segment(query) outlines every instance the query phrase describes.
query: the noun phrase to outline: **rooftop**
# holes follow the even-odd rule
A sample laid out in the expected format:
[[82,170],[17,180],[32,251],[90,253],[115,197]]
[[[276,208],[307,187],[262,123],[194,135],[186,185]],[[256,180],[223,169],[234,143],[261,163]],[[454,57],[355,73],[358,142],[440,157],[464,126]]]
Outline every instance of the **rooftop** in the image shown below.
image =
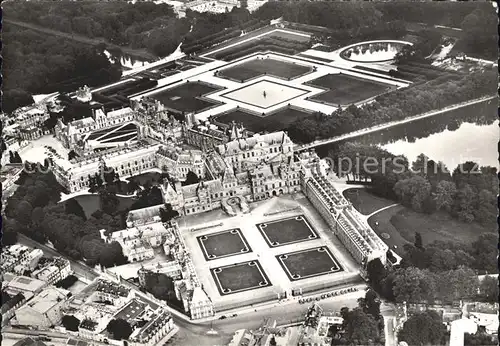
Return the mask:
[[108,281],[103,280],[99,280],[97,284],[96,291],[115,295],[123,297],[127,297],[130,291],[129,289],[121,285]]
[[278,131],[280,132],[276,132],[265,134],[254,134],[254,136],[247,138],[235,140],[229,142],[218,146],[219,153],[228,155],[235,154],[241,151],[249,150],[253,149],[258,146],[261,147],[267,147],[271,145],[284,144],[293,144],[287,134],[283,131]]
[[11,288],[12,289],[24,291],[28,291],[32,292],[40,290],[47,285],[44,281],[43,281],[24,276],[16,276],[8,283],[7,288],[7,289]]
[[116,314],[114,317],[117,319],[122,319],[128,321],[134,320],[136,319],[144,313],[148,304],[144,303],[135,299],[133,299],[128,303],[118,312]]
[[47,345],[43,342],[39,340],[35,340],[30,337],[23,339],[15,343],[13,346],[45,346]]
[[43,314],[51,309],[61,301],[66,299],[68,294],[66,290],[58,289],[53,287],[49,287],[36,296],[23,307],[21,308],[28,307],[38,312]]

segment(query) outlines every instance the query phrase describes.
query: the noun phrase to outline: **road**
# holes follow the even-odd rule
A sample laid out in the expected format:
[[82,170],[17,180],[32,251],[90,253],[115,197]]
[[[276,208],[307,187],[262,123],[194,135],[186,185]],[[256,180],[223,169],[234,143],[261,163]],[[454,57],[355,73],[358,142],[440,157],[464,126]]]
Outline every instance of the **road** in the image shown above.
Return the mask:
[[[236,330],[245,328],[248,329],[256,329],[261,325],[265,318],[275,319],[279,325],[297,321],[302,319],[309,304],[301,304],[294,302],[286,304],[276,304],[260,308],[255,312],[240,314],[235,317],[198,324],[178,317],[173,314],[174,323],[179,327],[179,331],[167,344],[183,346],[200,345],[220,345],[227,344]],[[337,311],[344,306],[353,307],[357,306],[357,299],[363,296],[366,285],[362,284],[356,284],[359,290],[355,292],[322,300],[318,303],[326,310],[330,310]],[[41,249],[47,257],[63,256],[54,249],[46,245],[40,244],[33,240],[19,233],[19,243],[35,248]],[[69,259],[71,263],[71,267],[77,276],[84,277],[88,280],[92,280],[99,275],[91,268],[81,263]],[[215,335],[207,335],[207,333],[212,328],[218,333]]]
[[392,127],[426,118],[471,105],[492,100],[497,98],[496,94],[495,96],[488,96],[446,107],[442,109],[428,112],[406,118],[402,120],[389,122],[384,124],[378,125],[368,128],[363,129],[339,136],[321,140],[318,140],[305,145],[299,145],[294,148],[295,151],[307,150],[312,148],[345,140],[384,130]]
[[[214,321],[212,327],[218,334],[212,336],[206,334],[211,326],[210,322],[199,325],[178,321],[174,321],[181,329],[167,344],[178,346],[188,346],[197,345],[201,346],[226,345],[231,339],[235,331],[239,329],[257,329],[263,324],[264,320],[268,318],[276,320],[278,325],[286,324],[299,321],[302,321],[309,304],[298,304],[272,306],[266,309],[242,315],[224,320],[218,320]],[[338,311],[345,306],[352,308],[357,307],[357,299],[365,294],[363,290],[338,297],[323,300],[317,303],[326,311]]]
[[3,21],[5,23],[18,26],[47,34],[65,38],[70,40],[89,45],[97,45],[103,42],[108,48],[119,49],[123,52],[131,56],[153,61],[158,59],[158,57],[144,49],[136,49],[124,46],[120,46],[109,42],[103,39],[95,39],[87,37],[82,35],[64,32],[46,28],[36,25],[15,20],[7,19],[4,18]]

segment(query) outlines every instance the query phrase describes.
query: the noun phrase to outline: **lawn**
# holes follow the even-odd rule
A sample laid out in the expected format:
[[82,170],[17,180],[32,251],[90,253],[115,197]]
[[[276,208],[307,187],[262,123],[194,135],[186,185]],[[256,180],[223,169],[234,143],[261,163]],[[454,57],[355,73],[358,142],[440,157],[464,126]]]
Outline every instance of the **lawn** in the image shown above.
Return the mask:
[[376,211],[388,206],[394,204],[394,202],[390,200],[376,196],[364,189],[352,188],[353,189],[348,189],[343,192],[344,197],[350,201],[353,205],[355,209],[364,215],[369,215]]
[[310,41],[310,37],[297,34],[290,32],[279,31],[275,31],[265,36],[265,38],[269,37],[274,38],[280,38],[285,40],[301,42],[301,43],[305,43]]
[[303,215],[299,216],[287,219],[278,220],[274,222],[270,222],[258,224],[257,227],[270,247],[275,247],[306,240],[319,238]]
[[230,294],[263,287],[271,286],[271,283],[265,274],[258,261],[254,261],[246,262],[223,267],[212,269],[211,272],[221,295]]
[[159,101],[166,107],[178,112],[198,112],[216,104],[217,103],[200,98],[204,95],[220,90],[205,84],[196,82],[189,82],[157,93],[151,94],[150,97]]
[[[439,212],[432,214],[417,213],[403,206],[397,206],[383,211],[369,218],[368,222],[377,234],[385,233],[389,235],[390,239],[382,239],[393,249],[396,244],[398,254],[402,254],[400,249],[405,244],[414,242],[415,233],[418,232],[422,235],[424,245],[438,240],[465,243],[470,243],[475,240],[481,234],[492,231],[476,223],[464,223],[452,218],[448,214]],[[374,224],[378,221],[378,225]]]
[[322,101],[330,104],[339,105],[337,104],[346,105],[353,104],[383,93],[390,90],[393,88],[389,85],[339,73],[341,74],[329,74],[306,83],[314,86],[318,86],[329,90],[311,98],[311,100]]
[[292,79],[310,72],[311,68],[307,66],[300,65],[293,63],[272,59],[254,59],[220,71],[220,77],[243,82],[266,74],[276,77],[286,79]]
[[[314,248],[291,253],[284,254],[276,256],[277,259],[291,281],[294,281],[317,276],[342,271],[341,267],[335,259],[328,248],[324,247],[322,248]],[[286,255],[286,259],[282,257]]]
[[251,249],[245,240],[239,229],[229,230],[217,233],[197,237],[198,241],[206,260],[211,260],[238,254],[251,252]]
[[217,121],[226,124],[230,124],[234,121],[243,125],[248,130],[256,133],[266,131],[272,132],[283,129],[298,119],[310,114],[290,107],[285,107],[273,113],[268,114],[264,117],[252,114],[239,109],[223,114],[217,117]]

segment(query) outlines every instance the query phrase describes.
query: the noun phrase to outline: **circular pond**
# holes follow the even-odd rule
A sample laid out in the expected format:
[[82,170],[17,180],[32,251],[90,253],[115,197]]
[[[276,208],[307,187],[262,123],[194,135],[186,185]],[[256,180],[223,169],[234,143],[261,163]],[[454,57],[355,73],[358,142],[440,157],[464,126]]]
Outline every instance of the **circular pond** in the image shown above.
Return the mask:
[[344,47],[340,53],[341,58],[351,62],[368,63],[375,63],[388,62],[394,59],[397,53],[405,46],[413,44],[405,41],[385,40],[379,40],[377,41],[371,41],[363,42]]

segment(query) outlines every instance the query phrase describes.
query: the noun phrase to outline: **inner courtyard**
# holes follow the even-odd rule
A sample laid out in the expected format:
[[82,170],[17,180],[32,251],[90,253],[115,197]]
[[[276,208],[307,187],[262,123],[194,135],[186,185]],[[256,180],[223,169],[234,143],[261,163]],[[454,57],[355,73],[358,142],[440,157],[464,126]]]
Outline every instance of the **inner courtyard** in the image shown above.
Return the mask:
[[[271,199],[252,203],[249,213],[239,213],[232,218],[219,209],[194,216],[187,216],[179,223],[180,231],[188,248],[195,268],[203,288],[214,304],[217,311],[221,311],[258,302],[267,301],[299,292],[331,287],[360,278],[358,266],[340,241],[331,231],[314,207],[301,192],[290,195],[281,195]],[[284,254],[287,258],[281,259]]]

